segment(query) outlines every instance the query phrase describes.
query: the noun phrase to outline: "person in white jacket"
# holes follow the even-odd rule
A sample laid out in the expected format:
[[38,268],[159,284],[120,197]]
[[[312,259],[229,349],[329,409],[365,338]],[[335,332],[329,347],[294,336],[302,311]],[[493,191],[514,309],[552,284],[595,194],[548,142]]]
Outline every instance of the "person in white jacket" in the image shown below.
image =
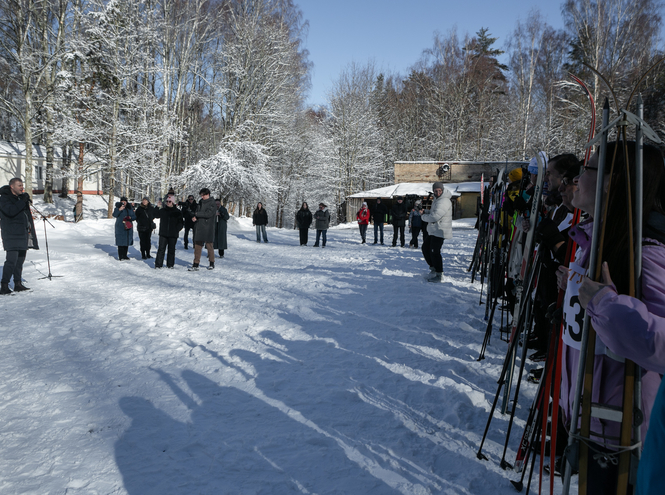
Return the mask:
[[422,248],[423,255],[430,268],[431,274],[428,279],[429,282],[441,282],[443,273],[441,249],[445,239],[450,239],[453,237],[452,230],[452,211],[451,192],[445,189],[442,182],[435,182],[433,185],[433,194],[435,198],[429,210],[420,211],[424,222],[428,222],[427,229],[429,234],[428,238],[424,241]]

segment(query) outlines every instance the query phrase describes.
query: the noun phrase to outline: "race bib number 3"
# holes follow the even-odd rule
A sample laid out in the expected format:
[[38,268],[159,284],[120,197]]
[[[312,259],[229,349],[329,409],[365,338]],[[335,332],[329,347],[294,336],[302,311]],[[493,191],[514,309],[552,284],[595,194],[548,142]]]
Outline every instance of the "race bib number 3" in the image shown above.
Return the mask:
[[[579,288],[586,274],[586,270],[574,262],[570,264],[566,291],[564,299],[564,311],[563,334],[562,339],[565,344],[578,350],[581,350],[581,342],[585,311],[581,306],[579,300]],[[605,354],[605,347],[598,338],[596,342],[595,354]]]
[[579,302],[579,289],[586,271],[576,263],[570,263],[568,275],[568,279],[564,301],[564,308],[563,341],[567,345],[580,351],[581,345],[581,339],[584,316],[584,311]]

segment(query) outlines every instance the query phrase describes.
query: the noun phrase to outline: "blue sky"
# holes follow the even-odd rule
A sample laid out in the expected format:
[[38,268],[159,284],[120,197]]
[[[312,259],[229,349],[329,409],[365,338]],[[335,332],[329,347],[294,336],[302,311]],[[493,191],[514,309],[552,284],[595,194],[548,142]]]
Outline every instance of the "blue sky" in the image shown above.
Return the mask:
[[483,27],[489,28],[490,35],[499,38],[494,46],[502,48],[508,36],[514,29],[518,19],[525,20],[532,8],[538,8],[545,21],[557,29],[563,27],[560,10],[562,2],[555,0],[412,0],[408,1],[390,0],[295,0],[309,24],[306,46],[310,53],[309,60],[313,62],[312,83],[308,103],[312,105],[325,104],[327,93],[343,68],[353,61],[363,64],[372,59],[378,68],[387,72],[406,74],[410,66],[418,60],[423,50],[432,46],[435,31],[445,34],[455,26],[461,39],[465,33],[473,34]]

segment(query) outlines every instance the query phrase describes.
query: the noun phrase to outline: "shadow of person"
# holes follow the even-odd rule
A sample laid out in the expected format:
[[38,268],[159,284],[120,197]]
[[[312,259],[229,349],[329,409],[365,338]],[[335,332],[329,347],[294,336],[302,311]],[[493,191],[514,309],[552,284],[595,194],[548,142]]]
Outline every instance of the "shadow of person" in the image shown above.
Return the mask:
[[[478,462],[475,456],[477,446],[467,431],[450,424],[445,417],[474,412],[474,405],[466,394],[452,387],[444,389],[412,380],[378,362],[370,356],[360,357],[357,352],[344,349],[323,340],[287,340],[272,330],[267,330],[260,333],[261,342],[269,348],[260,354],[244,350],[233,350],[230,355],[249,363],[256,371],[255,386],[264,392],[268,399],[278,401],[290,410],[296,411],[316,425],[319,431],[345,445],[345,450],[358,466],[386,484],[405,493],[438,492],[444,487],[464,493],[478,482]],[[483,481],[505,483],[505,479],[483,466]],[[436,403],[437,412],[430,412],[429,402],[420,404],[422,398],[432,394],[439,399]],[[344,493],[350,486],[338,485],[339,492]],[[351,486],[351,493],[362,493]],[[429,408],[421,411],[420,406]]]
[[186,424],[175,420],[148,401],[139,397],[122,397],[119,402],[120,409],[132,419],[131,425],[115,444],[115,459],[123,478],[124,486],[129,494],[170,493],[178,493],[174,487],[178,486],[184,473],[174,454],[186,444],[189,437],[188,429]]
[[117,247],[113,245],[105,244],[95,244],[93,248],[101,250],[106,253],[111,257],[116,258],[117,258],[118,252]]
[[394,493],[389,487],[372,477],[350,460],[335,442],[292,417],[277,404],[266,402],[251,381],[240,379],[239,386],[222,386],[193,371],[183,371],[182,377],[197,400],[195,400],[164,372],[159,373],[175,394],[191,411],[190,421],[184,422],[175,420],[143,398],[127,397],[120,400],[120,407],[132,420],[130,427],[116,443],[116,461],[122,474],[125,488],[129,494],[190,494],[335,492],[340,476],[351,489],[341,490],[337,493]]

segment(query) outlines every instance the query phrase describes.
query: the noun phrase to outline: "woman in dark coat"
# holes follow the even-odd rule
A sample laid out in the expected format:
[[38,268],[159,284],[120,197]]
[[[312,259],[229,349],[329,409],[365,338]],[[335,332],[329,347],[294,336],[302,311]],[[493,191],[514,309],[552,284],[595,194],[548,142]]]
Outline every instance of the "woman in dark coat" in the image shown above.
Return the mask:
[[227,248],[227,221],[229,220],[230,216],[226,208],[221,204],[221,200],[216,200],[217,209],[216,218],[216,230],[213,244],[214,249],[217,249],[220,257],[224,257],[224,252]]
[[156,226],[154,222],[155,214],[155,208],[149,201],[148,197],[144,197],[140,205],[136,208],[135,212],[138,232],[140,243],[140,247],[142,259],[146,259],[153,258],[150,256],[151,244],[151,235]]
[[267,213],[263,206],[260,201],[253,213],[253,223],[256,227],[257,242],[261,243],[261,234],[265,243],[268,243],[267,235],[266,230],[266,226],[268,223],[268,218]]
[[308,241],[308,231],[311,225],[313,218],[311,211],[310,211],[306,202],[303,202],[300,210],[296,214],[296,224],[300,234],[300,246],[306,246]]
[[169,195],[165,201],[165,206],[155,211],[155,217],[160,219],[159,234],[159,243],[155,263],[155,268],[162,268],[165,253],[168,246],[167,261],[167,268],[174,268],[176,244],[178,239],[179,233],[182,229],[184,225],[183,215],[181,211],[176,205],[174,197]]
[[133,221],[137,220],[132,205],[128,201],[126,197],[121,197],[120,202],[115,204],[115,208],[112,215],[116,218],[115,225],[115,242],[118,249],[118,260],[127,260],[131,259],[127,256],[128,246],[133,245]]

